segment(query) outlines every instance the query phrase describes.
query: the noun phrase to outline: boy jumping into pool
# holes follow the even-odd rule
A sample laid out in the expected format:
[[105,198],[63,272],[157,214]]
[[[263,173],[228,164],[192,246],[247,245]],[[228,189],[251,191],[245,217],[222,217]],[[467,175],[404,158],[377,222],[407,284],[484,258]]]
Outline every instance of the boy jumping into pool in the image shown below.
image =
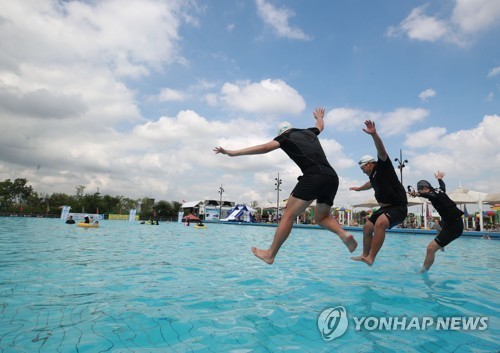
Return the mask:
[[463,232],[463,228],[462,217],[464,212],[459,209],[446,193],[446,188],[443,179],[446,173],[439,171],[434,174],[439,184],[439,188],[435,190],[427,180],[420,180],[417,184],[417,192],[411,190],[409,194],[414,197],[418,196],[429,199],[433,206],[438,212],[442,219],[440,223],[442,230],[438,233],[437,237],[428,244],[426,255],[421,272],[427,272],[434,262],[436,253],[439,249],[443,250],[444,247],[459,237]]
[[376,130],[374,122],[368,120],[364,122],[366,127],[363,131],[372,136],[377,151],[378,161],[368,155],[362,157],[359,163],[361,170],[369,176],[369,180],[361,186],[357,187],[351,187],[350,190],[358,191],[367,190],[373,188],[375,192],[375,198],[381,207],[369,217],[363,228],[363,251],[362,256],[352,257],[353,260],[364,262],[370,266],[372,266],[379,251],[384,243],[386,231],[394,226],[403,222],[407,215],[407,202],[406,192],[399,180],[381,139]]
[[351,253],[356,249],[357,243],[353,236],[345,231],[330,213],[339,185],[338,175],[329,163],[319,141],[318,136],[324,128],[324,108],[316,108],[313,114],[316,121],[315,127],[306,129],[297,129],[287,122],[280,123],[277,137],[267,143],[237,150],[227,150],[221,147],[214,148],[214,152],[228,155],[232,157],[245,155],[264,154],[280,148],[297,164],[303,173],[288,199],[287,206],[275,233],[273,241],[268,249],[251,248],[255,256],[267,263],[272,264],[279,250],[290,234],[294,220],[316,199],[315,222],[338,235]]

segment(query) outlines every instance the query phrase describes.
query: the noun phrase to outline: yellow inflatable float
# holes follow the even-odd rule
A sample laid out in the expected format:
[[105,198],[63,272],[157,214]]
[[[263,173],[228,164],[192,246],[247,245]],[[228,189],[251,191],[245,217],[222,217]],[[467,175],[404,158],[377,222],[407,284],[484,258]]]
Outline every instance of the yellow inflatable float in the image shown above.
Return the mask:
[[90,223],[80,222],[76,225],[79,227],[88,228],[99,228],[99,224],[97,223]]

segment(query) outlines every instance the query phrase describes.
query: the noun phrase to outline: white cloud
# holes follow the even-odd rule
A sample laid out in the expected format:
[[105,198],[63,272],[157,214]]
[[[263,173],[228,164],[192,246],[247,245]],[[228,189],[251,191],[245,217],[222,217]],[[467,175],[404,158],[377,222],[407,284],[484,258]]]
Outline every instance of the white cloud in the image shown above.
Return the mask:
[[[156,147],[125,131],[127,126],[139,126],[144,123],[135,99],[135,91],[127,87],[120,79],[126,77],[135,79],[149,75],[154,70],[162,70],[163,65],[181,60],[177,47],[180,12],[184,10],[177,2],[131,1],[124,5],[122,1],[109,0],[98,2],[69,1],[65,2],[41,1],[3,2],[0,26],[0,42],[2,46],[0,80],[0,178],[28,177],[29,181],[43,188],[42,192],[73,192],[75,186],[81,184],[89,186],[100,184],[104,189],[121,194],[130,191],[130,196],[143,196],[149,182],[160,190],[168,188],[163,181],[152,181],[160,170],[165,175],[172,174],[172,169],[162,169],[165,156],[158,154]],[[175,163],[180,169],[184,166],[182,159]],[[130,185],[136,185],[137,189],[131,189]]]
[[431,147],[437,143],[447,132],[445,128],[435,127],[431,127],[424,130],[413,132],[408,135],[405,145],[411,148]]
[[[110,131],[101,126],[85,126],[73,125],[73,131],[63,135],[54,130],[57,125],[49,125],[47,129],[37,125],[31,134],[25,123],[15,121],[1,131],[0,146],[2,153],[0,179],[27,177],[37,190],[44,192],[53,191],[72,193],[76,185],[99,185],[102,193],[123,195],[133,197],[142,197],[152,189],[159,198],[170,200],[169,195],[198,195],[205,198],[206,180],[212,180],[222,172],[230,170],[239,171],[243,189],[253,172],[275,170],[277,165],[289,165],[287,155],[279,152],[242,161],[214,154],[212,150],[218,144],[230,148],[237,148],[269,141],[272,137],[267,129],[275,130],[265,122],[237,119],[228,122],[210,121],[193,111],[182,111],[175,117],[162,117],[155,121],[150,121],[139,124],[130,132]],[[36,165],[42,166],[37,170]]]
[[165,3],[154,1],[129,1],[125,7],[120,0],[109,0],[92,4],[76,1],[57,3],[45,1],[33,2],[4,2],[1,7],[4,20],[0,34],[4,55],[22,59],[19,64],[28,60],[39,65],[50,65],[84,63],[90,66],[107,64],[108,68],[119,76],[128,75],[135,77],[149,73],[148,67],[159,69],[162,64],[177,60],[177,42],[179,38],[177,31],[180,24],[177,15],[180,10],[176,2]]
[[434,89],[430,88],[423,91],[419,94],[419,98],[423,101],[425,102],[428,101],[429,98],[436,96],[436,92]]
[[326,123],[332,125],[336,130],[343,131],[355,131],[361,129],[365,126],[363,121],[370,120],[375,121],[378,131],[387,136],[396,135],[407,131],[412,124],[423,120],[428,116],[429,112],[423,109],[403,108],[398,108],[391,112],[370,112],[357,109],[345,108],[337,108],[328,112],[325,119]]
[[322,138],[320,134],[320,141],[326,156],[333,168],[337,170],[344,169],[352,167],[355,163],[350,158],[345,155],[343,146],[336,141],[335,140]]
[[418,109],[404,108],[399,108],[394,111],[384,114],[378,126],[378,130],[385,136],[390,136],[399,134],[408,131],[411,125],[417,122],[423,121],[429,114],[428,110],[417,108]]
[[391,36],[406,35],[408,38],[416,40],[434,42],[441,40],[453,43],[460,46],[464,46],[472,39],[471,35],[475,34],[482,31],[486,31],[497,25],[500,19],[500,2],[496,0],[457,0],[451,14],[447,17],[439,18],[436,16],[430,16],[425,14],[428,5],[424,5],[413,9],[407,17],[396,27],[392,26],[388,28],[387,35]]
[[[177,48],[180,6],[175,2],[163,3],[155,1],[129,1],[126,6],[118,0],[109,0],[96,3],[73,1],[59,3],[50,1],[20,2],[5,2],[2,6],[2,16],[4,20],[0,23],[0,41],[2,45],[2,62],[12,63],[0,72],[0,81],[4,82],[0,89],[0,101],[7,102],[1,107],[10,114],[0,118],[12,120],[14,116],[24,116],[34,119],[45,117],[71,121],[71,126],[105,126],[112,129],[115,124],[141,120],[133,91],[120,81],[123,76],[135,78],[147,75],[153,70],[160,69],[163,64],[179,60]],[[68,123],[54,127],[61,131],[72,128]],[[50,124],[43,129],[51,129]]]
[[232,109],[239,110],[244,112],[271,115],[287,114],[296,115],[301,113],[305,108],[305,101],[295,89],[289,86],[283,80],[275,80],[268,79],[255,83],[247,82],[229,83],[225,83],[221,89],[220,100],[227,106]]
[[291,27],[289,23],[290,18],[295,15],[292,11],[286,8],[277,8],[265,0],[256,0],[258,14],[265,23],[273,28],[278,37],[282,37],[291,39],[308,40],[311,38],[300,29],[298,28]]
[[500,66],[496,67],[490,70],[489,74],[488,72],[488,77],[494,77],[498,75],[500,75]]
[[[436,127],[413,133],[407,137],[406,146],[413,150],[410,163],[418,167],[413,169],[411,177],[416,180],[420,178],[429,177],[438,170],[444,170],[447,174],[447,180],[453,180],[456,186],[459,180],[470,188],[478,191],[491,192],[497,191],[492,187],[498,187],[498,177],[500,170],[500,115],[490,115],[484,117],[477,127],[469,130],[462,130],[446,134],[446,129]],[[477,185],[476,180],[482,180],[481,185]],[[486,163],[488,171],[485,175],[485,165]]]
[[400,33],[405,34],[411,39],[427,41],[435,41],[444,37],[448,32],[448,28],[446,22],[430,16],[425,15],[424,12],[426,5],[413,9],[406,19],[403,20],[398,27],[390,27],[388,31],[388,35],[392,36],[400,34]]
[[497,0],[457,0],[452,15],[452,19],[460,28],[463,33],[472,33],[485,30],[493,26],[498,26],[498,22],[500,19],[500,2]]
[[163,88],[160,92],[158,96],[158,100],[161,102],[176,101],[183,101],[187,98],[183,92],[169,88]]
[[204,96],[204,100],[210,107],[214,107],[217,106],[218,102],[218,99],[217,94],[211,93],[209,93]]
[[348,108],[334,108],[326,113],[325,118],[325,122],[333,127],[333,129],[340,131],[357,131],[364,127],[364,121],[369,120],[378,121],[382,114],[377,112],[369,112],[358,109]]

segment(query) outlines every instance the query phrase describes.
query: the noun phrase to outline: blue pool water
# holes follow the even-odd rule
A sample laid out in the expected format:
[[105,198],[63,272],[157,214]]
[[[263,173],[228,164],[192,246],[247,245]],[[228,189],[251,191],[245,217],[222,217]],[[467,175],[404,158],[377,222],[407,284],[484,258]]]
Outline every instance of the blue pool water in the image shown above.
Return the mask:
[[[253,257],[250,246],[267,247],[273,236],[274,228],[209,224],[207,229],[196,229],[176,223],[165,223],[155,226],[117,221],[102,221],[100,229],[83,229],[57,220],[25,218],[0,218],[0,352],[325,352],[491,352],[500,350],[499,307],[500,241],[461,237],[451,244],[445,253],[439,253],[430,274],[418,274],[426,247],[432,236],[392,234],[388,236],[373,268],[351,260],[350,255],[338,238],[323,230],[295,229],[271,267]],[[371,316],[370,324],[383,317],[413,318],[487,317],[487,327],[482,330],[439,330],[432,325],[422,330],[380,329],[362,325],[357,330],[354,319]],[[329,340],[323,339],[317,319],[324,310],[339,306],[346,309],[349,325],[342,336]],[[362,234],[355,234],[361,244]]]

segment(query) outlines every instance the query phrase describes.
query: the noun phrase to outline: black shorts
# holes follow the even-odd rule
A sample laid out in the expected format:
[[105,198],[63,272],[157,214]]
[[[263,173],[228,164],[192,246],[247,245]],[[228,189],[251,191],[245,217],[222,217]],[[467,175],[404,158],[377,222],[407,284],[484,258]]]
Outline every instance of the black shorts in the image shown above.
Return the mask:
[[298,178],[299,181],[291,193],[292,196],[305,201],[317,200],[317,203],[323,203],[332,206],[339,186],[339,180],[338,176],[315,174],[305,175]]
[[385,214],[388,219],[390,223],[389,229],[395,226],[395,225],[403,223],[407,215],[408,210],[407,206],[394,206],[390,205],[392,206],[381,207],[370,216],[369,221],[375,224],[377,219],[382,215]]
[[442,221],[441,223],[442,229],[439,233],[435,239],[436,243],[441,247],[444,247],[462,235],[464,226],[463,227],[462,218],[457,218],[459,219]]

